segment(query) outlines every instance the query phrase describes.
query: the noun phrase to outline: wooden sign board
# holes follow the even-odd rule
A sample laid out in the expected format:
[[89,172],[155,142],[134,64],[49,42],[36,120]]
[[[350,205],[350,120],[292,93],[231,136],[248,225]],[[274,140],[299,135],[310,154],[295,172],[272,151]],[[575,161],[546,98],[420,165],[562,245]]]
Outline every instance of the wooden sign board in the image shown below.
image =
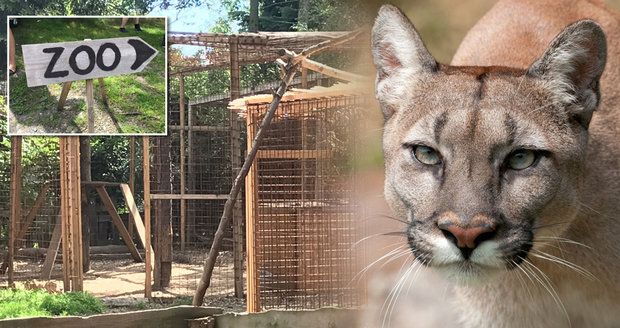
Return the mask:
[[98,78],[141,72],[155,56],[159,52],[138,37],[125,37],[82,41],[38,44],[22,45],[22,49],[28,87],[41,86],[56,83]]

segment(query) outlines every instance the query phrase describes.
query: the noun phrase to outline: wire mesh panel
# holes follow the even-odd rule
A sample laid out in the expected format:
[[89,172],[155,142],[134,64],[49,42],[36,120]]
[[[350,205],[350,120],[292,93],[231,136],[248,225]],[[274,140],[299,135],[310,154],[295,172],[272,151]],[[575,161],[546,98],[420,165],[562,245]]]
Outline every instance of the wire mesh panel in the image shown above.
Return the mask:
[[[358,235],[357,227],[354,221],[357,208],[354,199],[354,184],[351,164],[354,156],[355,138],[351,127],[359,100],[355,97],[336,97],[332,98],[292,101],[281,103],[261,145],[250,179],[250,185],[246,192],[251,192],[249,203],[247,222],[253,222],[251,234],[253,238],[248,246],[253,248],[255,263],[247,265],[253,269],[254,290],[259,292],[254,299],[262,309],[276,308],[297,309],[317,308],[327,306],[339,306],[346,307],[359,305],[360,300],[357,288],[351,282],[356,270],[357,259],[352,249]],[[250,137],[256,133],[267,105],[248,106],[247,113]]]
[[[163,138],[152,138],[151,149],[153,156],[151,163],[151,192],[154,228],[154,241],[156,257],[155,272],[163,276],[155,276],[155,288],[171,292],[176,295],[193,295],[201,276],[206,253],[211,246],[233,178],[233,155],[231,143],[235,137],[240,142],[240,135],[234,136],[231,132],[231,116],[237,121],[237,115],[233,116],[227,108],[228,99],[205,99],[181,108],[178,103],[170,105],[170,136]],[[232,296],[235,290],[234,283],[233,239],[232,228],[226,230],[224,243],[217,261],[207,299],[207,304],[210,297]],[[171,232],[168,236],[158,230],[163,227]],[[241,157],[241,152],[235,155],[237,159]],[[167,278],[165,270],[170,270]]]
[[[59,152],[58,138],[38,137],[36,138],[23,138],[22,142],[20,209],[20,214],[13,223],[14,233],[13,279],[17,282],[41,278],[43,269],[49,256],[49,271],[56,269],[60,274],[60,265],[54,267],[54,260],[51,256],[50,247],[57,247],[60,236],[60,205],[59,164],[58,160]],[[3,208],[2,237],[2,245],[4,251],[8,245],[8,236],[4,234],[8,229],[8,214],[10,210],[8,187],[6,193],[2,192],[1,197],[6,197],[6,201],[2,200]],[[9,186],[11,180],[20,178],[10,176],[10,167],[3,167],[0,173],[2,186],[2,190]],[[7,280],[8,258],[3,251],[0,268],[0,280],[3,285]],[[11,155],[2,153],[7,159]],[[4,161],[2,163],[10,163],[10,160]],[[56,244],[52,241],[56,238]]]

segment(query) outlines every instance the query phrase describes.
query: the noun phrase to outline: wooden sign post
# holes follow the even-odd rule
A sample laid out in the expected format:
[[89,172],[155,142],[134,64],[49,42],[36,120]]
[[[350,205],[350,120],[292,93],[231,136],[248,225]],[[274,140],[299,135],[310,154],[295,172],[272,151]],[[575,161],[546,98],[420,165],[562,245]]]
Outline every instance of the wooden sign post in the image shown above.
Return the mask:
[[73,81],[86,80],[86,99],[88,111],[88,133],[94,133],[94,124],[93,109],[94,105],[93,90],[93,79],[98,78],[103,101],[107,104],[107,97],[103,81],[104,77],[141,72],[156,55],[158,51],[138,37],[126,37],[124,38],[116,38],[67,42],[22,45],[22,49],[28,87],[32,87],[64,82],[59,101],[58,108],[62,110]]

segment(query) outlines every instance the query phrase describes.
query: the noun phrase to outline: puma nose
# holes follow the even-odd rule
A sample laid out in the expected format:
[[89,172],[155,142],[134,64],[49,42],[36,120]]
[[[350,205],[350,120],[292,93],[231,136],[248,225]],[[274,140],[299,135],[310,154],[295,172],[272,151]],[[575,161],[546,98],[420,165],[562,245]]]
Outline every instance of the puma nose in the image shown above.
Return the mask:
[[445,237],[455,243],[462,253],[465,258],[467,259],[473,250],[481,243],[494,237],[495,233],[495,227],[489,224],[485,224],[476,226],[462,227],[450,222],[446,223],[439,223],[438,225]]

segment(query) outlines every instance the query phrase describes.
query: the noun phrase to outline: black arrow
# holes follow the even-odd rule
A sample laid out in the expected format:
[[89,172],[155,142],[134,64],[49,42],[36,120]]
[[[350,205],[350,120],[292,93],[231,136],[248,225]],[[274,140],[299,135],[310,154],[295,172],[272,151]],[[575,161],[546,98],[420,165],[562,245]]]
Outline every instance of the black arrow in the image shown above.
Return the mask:
[[135,70],[140,67],[143,63],[152,57],[156,52],[153,48],[140,39],[131,39],[127,41],[134,48],[136,53],[136,57],[135,61],[130,68],[133,70]]

